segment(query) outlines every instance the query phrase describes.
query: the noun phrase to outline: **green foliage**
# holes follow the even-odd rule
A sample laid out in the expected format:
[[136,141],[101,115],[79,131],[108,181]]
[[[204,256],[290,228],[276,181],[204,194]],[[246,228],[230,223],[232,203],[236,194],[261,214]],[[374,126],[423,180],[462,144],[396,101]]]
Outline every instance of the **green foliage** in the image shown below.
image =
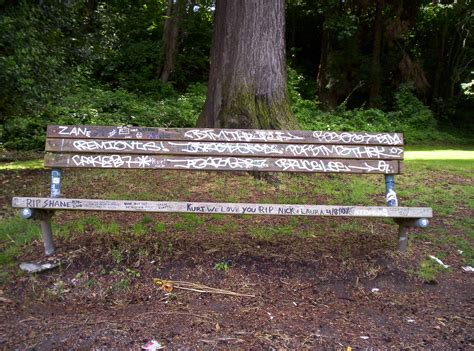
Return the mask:
[[393,111],[386,112],[379,109],[356,108],[348,111],[344,102],[335,111],[322,111],[317,100],[310,100],[302,98],[299,92],[300,82],[303,78],[290,68],[288,78],[288,86],[293,112],[296,116],[302,129],[313,130],[344,131],[389,132],[399,132],[404,133],[405,141],[412,144],[418,143],[429,144],[437,143],[442,144],[450,143],[459,144],[470,142],[461,136],[453,135],[439,131],[433,113],[414,94],[409,86],[403,84],[395,93]]
[[47,106],[40,117],[27,117],[21,116],[9,118],[4,125],[0,127],[0,141],[6,149],[27,150],[36,149],[41,151],[44,147],[46,124],[79,124],[102,125],[133,125],[166,127],[170,126],[177,127],[189,127],[194,126],[204,104],[206,88],[203,84],[194,84],[189,86],[186,93],[179,95],[173,92],[172,96],[163,98],[156,96],[143,96],[120,89],[114,91],[105,88],[80,86],[63,98],[60,104]]
[[24,1],[15,8],[10,8],[5,15],[0,17],[0,71],[1,96],[0,101],[0,115],[4,116],[17,113],[34,111],[36,108],[50,99],[53,93],[61,91],[61,87],[64,82],[61,73],[65,73],[67,69],[64,64],[66,59],[66,48],[64,44],[64,33],[58,28],[68,25],[67,20],[59,15],[64,9],[60,6],[46,9],[39,6],[31,6]]

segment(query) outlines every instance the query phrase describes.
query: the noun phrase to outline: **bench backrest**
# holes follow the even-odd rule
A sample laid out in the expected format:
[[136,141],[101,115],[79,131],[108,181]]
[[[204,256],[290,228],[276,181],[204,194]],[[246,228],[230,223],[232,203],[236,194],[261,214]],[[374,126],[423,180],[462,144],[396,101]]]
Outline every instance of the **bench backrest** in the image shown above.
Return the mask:
[[64,168],[72,167],[95,168],[213,170],[291,172],[370,173],[396,174],[400,172],[403,155],[403,135],[396,133],[362,133],[319,131],[299,131],[228,129],[181,129],[101,126],[66,126],[52,125],[47,128],[45,167]]

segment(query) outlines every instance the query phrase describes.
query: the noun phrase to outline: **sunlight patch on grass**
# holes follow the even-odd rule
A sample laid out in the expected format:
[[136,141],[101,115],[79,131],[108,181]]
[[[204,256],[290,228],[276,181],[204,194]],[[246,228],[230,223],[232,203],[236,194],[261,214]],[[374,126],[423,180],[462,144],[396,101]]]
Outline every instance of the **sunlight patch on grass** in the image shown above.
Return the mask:
[[17,161],[14,162],[0,163],[0,170],[17,170],[38,169],[44,169],[43,159],[38,159],[40,160]]
[[468,148],[458,149],[435,149],[427,150],[423,148],[419,149],[415,148],[413,149],[405,151],[404,160],[474,160],[474,150]]

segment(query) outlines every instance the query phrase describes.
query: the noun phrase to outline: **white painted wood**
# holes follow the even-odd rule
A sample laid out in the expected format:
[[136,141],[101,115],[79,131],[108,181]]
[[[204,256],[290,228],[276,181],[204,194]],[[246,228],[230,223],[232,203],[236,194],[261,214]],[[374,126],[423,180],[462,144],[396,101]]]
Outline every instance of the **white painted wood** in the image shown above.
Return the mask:
[[23,197],[14,197],[11,206],[21,208],[52,209],[70,210],[123,211],[156,212],[202,213],[239,214],[268,215],[286,215],[319,216],[358,217],[416,218],[432,218],[432,208],[410,207],[351,206],[317,205],[268,204],[236,203],[185,202],[121,200],[79,199],[55,198]]

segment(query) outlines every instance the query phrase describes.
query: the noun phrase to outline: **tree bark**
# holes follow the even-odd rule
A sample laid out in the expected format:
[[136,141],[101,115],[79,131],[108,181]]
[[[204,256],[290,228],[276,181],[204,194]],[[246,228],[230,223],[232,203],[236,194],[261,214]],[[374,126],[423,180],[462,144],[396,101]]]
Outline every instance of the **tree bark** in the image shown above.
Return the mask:
[[371,72],[370,79],[369,102],[369,107],[377,107],[380,94],[381,76],[381,66],[380,62],[382,46],[382,12],[384,5],[384,0],[376,0],[376,10],[374,24],[374,38],[372,55]]
[[163,64],[160,71],[159,78],[162,82],[167,82],[172,74],[175,68],[178,45],[179,29],[180,23],[184,8],[183,7],[185,0],[168,0],[168,3],[162,41],[163,41]]
[[214,28],[208,91],[203,111],[198,121],[198,126],[203,127],[228,128],[287,129],[297,129],[297,122],[290,109],[286,81],[285,42],[285,11],[284,0],[216,0],[216,16]]

